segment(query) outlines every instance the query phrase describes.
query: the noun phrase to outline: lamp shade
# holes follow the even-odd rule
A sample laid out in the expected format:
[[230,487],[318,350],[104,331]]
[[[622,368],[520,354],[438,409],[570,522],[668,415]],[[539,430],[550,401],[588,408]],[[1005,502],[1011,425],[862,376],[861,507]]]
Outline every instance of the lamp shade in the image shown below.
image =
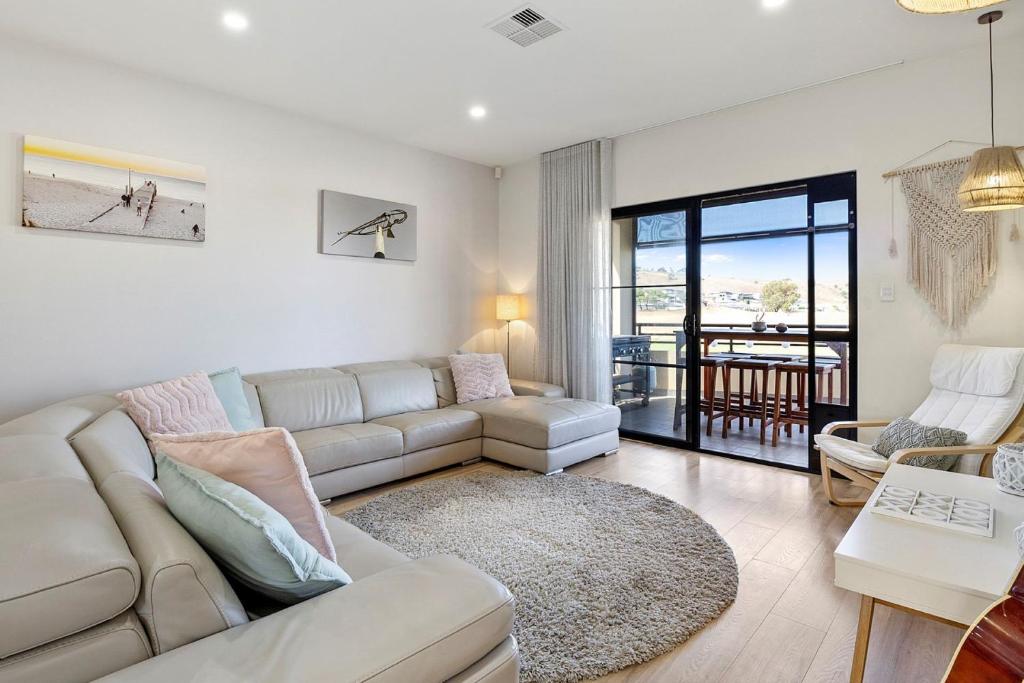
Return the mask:
[[962,209],[969,212],[992,211],[1020,208],[1024,207],[1024,170],[1014,148],[1010,145],[981,149],[972,156],[958,191],[958,199]]
[[497,295],[496,315],[497,319],[507,321],[521,319],[521,296],[517,294]]
[[898,5],[911,12],[927,14],[942,14],[969,11],[983,8],[998,4],[1006,0],[896,0]]

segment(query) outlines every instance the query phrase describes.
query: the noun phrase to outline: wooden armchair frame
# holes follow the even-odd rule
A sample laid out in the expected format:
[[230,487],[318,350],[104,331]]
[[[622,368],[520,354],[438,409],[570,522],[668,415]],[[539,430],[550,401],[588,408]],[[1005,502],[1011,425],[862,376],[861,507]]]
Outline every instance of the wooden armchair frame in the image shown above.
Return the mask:
[[[983,455],[978,476],[991,476],[991,460],[999,444],[1019,441],[1024,439],[1024,410],[1023,408],[995,444],[969,444],[961,446],[924,448],[911,448],[898,450],[889,459],[889,463],[903,463],[914,457],[942,457],[952,455]],[[833,471],[846,477],[856,486],[872,491],[884,473],[859,469],[830,457],[820,447],[814,446],[820,453],[821,474],[826,495],[832,504],[845,507],[865,505],[866,500],[854,498],[842,498],[836,495],[832,475]],[[841,421],[828,424],[820,433],[828,435],[840,430],[885,427],[893,420],[875,420]]]

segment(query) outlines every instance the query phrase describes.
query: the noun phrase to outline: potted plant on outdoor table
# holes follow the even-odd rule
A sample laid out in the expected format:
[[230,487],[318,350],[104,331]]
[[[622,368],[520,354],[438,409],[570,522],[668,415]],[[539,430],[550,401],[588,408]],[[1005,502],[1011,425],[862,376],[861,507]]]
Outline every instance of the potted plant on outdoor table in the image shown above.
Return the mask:
[[762,309],[757,315],[751,326],[752,330],[755,332],[765,332],[767,329],[767,323],[764,321],[765,313]]

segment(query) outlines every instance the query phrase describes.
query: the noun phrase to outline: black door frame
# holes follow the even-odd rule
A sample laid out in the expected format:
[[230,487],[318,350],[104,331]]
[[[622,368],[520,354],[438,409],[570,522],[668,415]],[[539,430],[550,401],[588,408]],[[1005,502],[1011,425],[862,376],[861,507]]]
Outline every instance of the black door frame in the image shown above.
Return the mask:
[[[857,418],[858,374],[857,198],[855,170],[832,174],[613,208],[611,216],[613,220],[634,219],[644,216],[683,211],[686,216],[686,286],[687,316],[696,330],[700,329],[701,247],[706,243],[759,239],[789,235],[807,237],[808,333],[808,354],[811,364],[815,362],[815,344],[823,340],[849,343],[848,374],[848,405],[820,404],[814,401],[816,394],[816,372],[808,373],[808,393],[812,400],[810,434],[817,433],[827,422]],[[701,208],[709,203],[747,196],[780,196],[797,191],[807,196],[807,227],[717,236],[702,238]],[[849,236],[848,262],[849,331],[817,330],[815,316],[815,235],[842,232]],[[700,442],[699,399],[700,389],[700,372],[686,371],[686,439],[680,439],[620,429],[622,435],[634,439],[805,472],[820,473],[820,463],[809,446],[807,467],[763,460],[705,448]],[[816,226],[813,205],[833,199],[848,199],[849,222],[845,224]],[[700,334],[687,335],[686,356],[688,360],[700,358]],[[674,364],[650,363],[644,365],[675,368]],[[635,285],[635,263],[632,278]]]

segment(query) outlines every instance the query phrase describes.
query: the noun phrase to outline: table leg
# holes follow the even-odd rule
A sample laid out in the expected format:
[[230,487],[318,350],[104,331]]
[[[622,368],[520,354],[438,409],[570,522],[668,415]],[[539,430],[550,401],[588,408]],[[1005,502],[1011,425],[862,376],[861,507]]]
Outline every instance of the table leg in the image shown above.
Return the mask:
[[862,683],[866,662],[875,601],[873,597],[866,595],[862,595],[857,633],[850,677],[850,683]]

